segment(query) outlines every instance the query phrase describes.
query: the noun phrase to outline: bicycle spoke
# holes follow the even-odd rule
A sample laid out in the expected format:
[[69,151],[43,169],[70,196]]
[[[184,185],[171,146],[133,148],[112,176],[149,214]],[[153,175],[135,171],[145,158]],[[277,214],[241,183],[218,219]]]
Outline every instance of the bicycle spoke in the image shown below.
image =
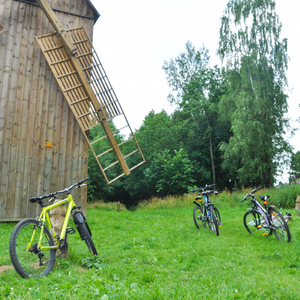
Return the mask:
[[281,213],[276,209],[274,207],[270,207],[269,209],[269,213],[271,216],[273,224],[274,229],[274,233],[278,240],[283,241],[290,242],[291,240],[291,235],[288,226]]
[[[31,219],[25,219],[19,223],[15,228],[12,234],[10,242],[10,253],[12,262],[17,272],[23,277],[38,277],[47,275],[53,267],[55,258],[55,251],[54,249],[42,251],[39,251],[37,246],[39,241],[40,236],[41,228],[37,226],[39,224],[37,220]],[[52,238],[48,230],[44,227],[43,241],[44,239],[43,245],[52,246],[54,245]],[[36,231],[31,244],[29,248],[28,247],[33,235],[33,231],[34,225]]]

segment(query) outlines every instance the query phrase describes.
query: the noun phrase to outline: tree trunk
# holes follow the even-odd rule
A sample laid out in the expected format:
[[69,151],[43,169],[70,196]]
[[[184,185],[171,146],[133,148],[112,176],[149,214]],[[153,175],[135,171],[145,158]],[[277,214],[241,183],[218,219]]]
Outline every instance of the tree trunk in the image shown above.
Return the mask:
[[208,128],[209,136],[209,144],[210,152],[211,160],[212,170],[213,184],[216,184],[215,173],[214,159],[213,156],[212,144],[211,137],[211,133],[210,131],[211,129],[209,121],[209,118],[207,117]]

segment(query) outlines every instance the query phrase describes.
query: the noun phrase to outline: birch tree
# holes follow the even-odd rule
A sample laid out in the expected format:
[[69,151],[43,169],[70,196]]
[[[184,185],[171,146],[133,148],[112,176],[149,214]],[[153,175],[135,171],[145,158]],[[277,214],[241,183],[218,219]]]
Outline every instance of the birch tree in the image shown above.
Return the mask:
[[288,108],[286,90],[287,84],[286,73],[288,60],[287,49],[287,39],[281,39],[281,30],[282,26],[276,13],[274,0],[230,0],[227,5],[222,18],[220,32],[218,53],[226,68],[228,91],[227,95],[223,98],[220,104],[220,111],[224,111],[224,116],[229,117],[232,125],[231,129],[233,134],[228,143],[222,143],[221,148],[223,152],[224,166],[230,170],[231,174],[237,176],[239,185],[248,186],[263,185],[272,186],[279,167],[279,162],[290,149],[288,144],[283,137],[285,130],[288,126],[288,121],[285,117]]

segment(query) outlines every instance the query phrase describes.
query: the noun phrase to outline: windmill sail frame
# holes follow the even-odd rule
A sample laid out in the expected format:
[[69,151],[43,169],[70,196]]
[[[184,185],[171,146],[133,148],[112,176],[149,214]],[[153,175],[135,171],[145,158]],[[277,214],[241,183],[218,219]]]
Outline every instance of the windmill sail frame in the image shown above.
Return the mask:
[[[71,109],[77,121],[85,136],[91,150],[106,180],[109,184],[126,174],[127,175],[134,169],[145,162],[144,157],[113,89],[110,83],[99,58],[92,44],[84,27],[66,30],[66,34],[70,37],[75,47],[73,51],[83,73],[97,100],[96,104],[92,100],[80,75],[57,33],[53,33],[37,37],[36,39]],[[127,142],[134,141],[135,145],[135,149],[126,155],[121,154],[124,161],[134,154],[139,153],[141,160],[128,168],[128,173],[124,172],[111,179],[107,175],[108,170],[120,162],[118,155],[116,161],[112,162],[107,166],[103,166],[101,162],[105,155],[115,150],[113,146],[97,154],[92,144],[100,142],[104,138],[108,138],[111,144],[111,138],[122,129],[115,130],[109,134],[110,127],[105,129],[105,135],[95,141],[90,141],[88,134],[90,129],[97,126],[106,124],[115,117],[120,115],[124,116],[126,123],[124,127],[128,127],[130,131],[129,139],[120,143],[115,142],[115,147],[119,148]]]

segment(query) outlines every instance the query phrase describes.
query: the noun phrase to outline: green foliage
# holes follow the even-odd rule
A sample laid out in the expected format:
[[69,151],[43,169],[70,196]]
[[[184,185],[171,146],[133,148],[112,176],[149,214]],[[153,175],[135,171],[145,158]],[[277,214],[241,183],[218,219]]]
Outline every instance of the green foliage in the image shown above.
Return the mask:
[[197,173],[197,180],[200,186],[208,182],[217,183],[220,188],[229,187],[229,178],[226,171],[221,168],[221,153],[218,146],[222,142],[228,142],[230,135],[230,122],[223,120],[219,117],[219,109],[218,105],[226,90],[222,72],[216,67],[211,69],[207,67],[207,69],[201,71],[186,87],[186,92],[183,96],[180,106],[182,113],[185,117],[185,125],[188,130],[188,136],[193,138],[189,142],[186,148],[190,153],[190,157],[205,169],[208,174],[204,177],[205,172]]
[[155,187],[156,191],[154,196],[159,196],[163,197],[167,195],[179,195],[187,192],[189,187],[193,185],[194,182],[193,177],[193,167],[190,161],[187,156],[186,152],[181,149],[178,151],[175,150],[175,154],[173,157],[169,152],[169,150],[166,150],[156,157],[154,159],[150,167],[145,170],[145,178],[149,186]]
[[274,200],[282,203],[283,207],[290,208],[294,208],[295,206],[295,202],[298,195],[300,195],[300,184],[293,181],[291,184],[279,184],[275,192],[273,191],[272,195]]
[[[89,185],[88,195],[90,200],[96,200],[101,199],[106,202],[113,201],[120,201],[129,207],[136,204],[141,200],[150,198],[158,195],[163,196],[170,194],[177,194],[186,192],[188,186],[194,182],[192,178],[193,174],[191,164],[184,150],[178,150],[183,144],[181,138],[183,134],[183,126],[180,122],[176,122],[164,111],[156,114],[152,110],[145,118],[143,125],[136,131],[135,135],[143,152],[147,163],[134,170],[130,175],[122,178],[110,185],[106,184],[97,164],[92,155],[89,158],[89,173],[92,179]],[[96,149],[96,147],[105,147],[100,144],[95,147],[96,153],[100,153],[107,148]],[[101,135],[95,135],[92,131],[91,138],[96,141]],[[129,154],[132,150],[129,145],[124,151]],[[175,156],[168,154],[175,151]],[[128,164],[132,163],[127,159]],[[122,137],[118,137],[122,142]],[[135,161],[136,164],[141,161]]]
[[172,115],[168,115],[163,109],[160,113],[156,113],[152,110],[145,118],[141,127],[136,131],[135,135],[138,140],[140,145],[143,150],[143,153],[147,161],[162,151],[166,149],[170,150],[172,152],[181,148],[184,144],[180,141],[182,128],[182,124],[176,123],[173,120]]
[[[273,185],[281,160],[285,161],[285,154],[290,151],[290,145],[282,138],[289,121],[283,116],[287,109],[287,96],[284,91],[286,84],[285,72],[287,68],[287,42],[279,40],[281,25],[275,11],[275,1],[271,0],[230,0],[222,18],[218,53],[222,59],[226,60],[227,66],[227,80],[228,92],[222,99],[220,103],[220,111],[225,112],[222,118],[231,120],[233,134],[228,143],[222,141],[221,148],[224,160],[223,166],[229,170],[230,176],[237,178],[236,186]],[[229,106],[229,112],[225,111]]]
[[150,182],[148,177],[145,176],[145,169],[152,169],[156,174],[156,171],[152,165],[154,159],[158,157],[166,148],[171,152],[180,149],[183,145],[181,138],[182,124],[174,122],[173,118],[163,111],[157,114],[152,110],[145,118],[141,127],[136,131],[135,135],[143,152],[146,162],[146,163],[133,171],[130,175],[125,177],[123,182],[125,190],[131,197],[127,200],[127,204],[132,205],[136,205],[140,200],[149,199],[157,194],[157,189],[155,186],[156,182]]
[[296,178],[300,178],[300,151],[295,152],[297,153],[292,153],[291,156],[290,171],[289,173],[292,180]]
[[[173,115],[174,122],[181,125],[179,133],[183,142],[183,147],[187,152],[190,159],[193,163],[195,167],[195,179],[198,185],[204,185],[208,183],[217,183],[220,188],[230,187],[228,172],[221,167],[222,160],[219,145],[220,142],[228,142],[230,135],[230,121],[219,118],[219,109],[218,104],[222,96],[226,91],[226,87],[224,83],[223,73],[216,67],[211,69],[208,65],[209,61],[208,50],[203,46],[198,52],[189,41],[186,45],[186,52],[181,54],[169,63],[165,62],[163,68],[166,73],[169,85],[172,89],[174,95],[169,97],[169,101],[176,105],[177,109]],[[177,93],[175,98],[174,92]]]
[[94,256],[92,257],[87,257],[82,259],[81,262],[84,267],[91,268],[101,269],[107,266],[104,264],[99,256]]
[[[120,184],[120,182],[117,182],[113,185],[108,185],[94,156],[90,148],[89,150],[88,159],[88,175],[90,178],[88,182],[88,201],[100,200],[101,199],[108,201],[112,200],[115,196],[116,189]],[[100,141],[93,144],[92,146],[96,156],[111,148],[111,146],[107,138],[105,138]],[[112,150],[99,158],[101,164],[103,168],[108,166],[117,160],[116,156]],[[95,141],[106,135],[101,125],[99,125],[91,129],[89,137],[91,141]],[[116,177],[122,173],[120,166],[118,164],[117,168],[112,168],[107,174],[108,178],[112,179]],[[119,134],[120,133],[115,133],[114,136],[118,144],[123,141],[124,141],[124,137]],[[112,131],[116,130],[114,123],[110,120],[109,125]]]
[[181,103],[183,94],[185,93],[187,85],[196,77],[198,73],[202,71],[207,69],[209,60],[208,50],[203,46],[200,50],[196,50],[192,43],[188,41],[186,44],[186,49],[185,53],[181,53],[177,58],[169,60],[170,62],[165,61],[163,67],[162,67],[166,74],[169,86],[172,88],[172,93],[168,95],[168,100],[172,103],[178,104]]
[[229,68],[235,65],[238,67],[245,56],[253,57],[258,62],[267,59],[274,68],[279,76],[278,80],[284,82],[286,79],[285,73],[287,66],[287,62],[288,58],[286,53],[287,49],[287,39],[279,40],[282,26],[276,13],[275,9],[276,5],[274,0],[229,0],[221,20],[220,36],[218,53],[223,61],[225,58]]
[[90,149],[89,151],[88,164],[88,175],[90,178],[88,182],[88,201],[92,201],[102,199],[111,199],[114,193],[114,189],[112,185],[108,185],[101,171],[99,166],[92,153]]

